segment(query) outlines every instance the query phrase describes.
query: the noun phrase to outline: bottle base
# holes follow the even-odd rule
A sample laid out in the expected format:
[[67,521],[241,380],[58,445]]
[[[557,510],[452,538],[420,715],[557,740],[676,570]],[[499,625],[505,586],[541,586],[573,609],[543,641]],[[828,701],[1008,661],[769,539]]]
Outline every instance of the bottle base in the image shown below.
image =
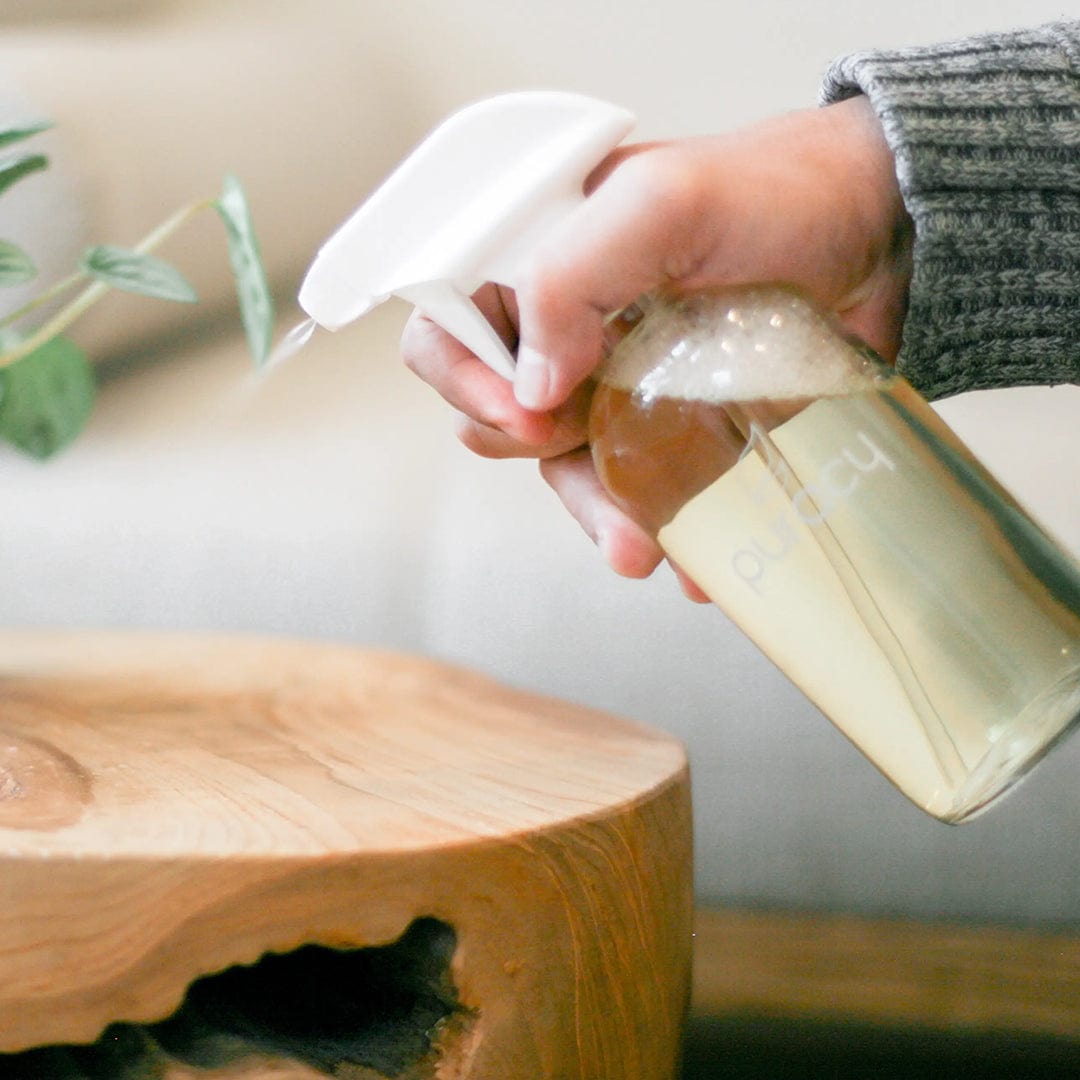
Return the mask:
[[948,824],[961,824],[973,820],[1018,784],[1046,754],[1077,726],[1080,719],[1080,669],[1076,669],[1038,697],[1020,713],[996,741],[956,793],[948,810],[936,816]]

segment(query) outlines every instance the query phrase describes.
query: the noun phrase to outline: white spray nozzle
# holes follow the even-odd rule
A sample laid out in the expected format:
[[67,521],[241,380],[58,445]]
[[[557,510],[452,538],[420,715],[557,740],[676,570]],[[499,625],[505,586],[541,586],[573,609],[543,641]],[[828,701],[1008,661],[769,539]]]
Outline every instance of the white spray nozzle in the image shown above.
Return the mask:
[[300,306],[319,324],[333,331],[356,319],[394,294],[412,303],[499,373],[512,378],[514,364],[509,351],[469,297],[484,281],[513,286],[536,241],[583,200],[583,184],[589,173],[631,130],[636,120],[624,109],[580,95],[557,92],[521,92],[488,99],[455,114],[434,131],[324,244],[305,277],[299,296]]

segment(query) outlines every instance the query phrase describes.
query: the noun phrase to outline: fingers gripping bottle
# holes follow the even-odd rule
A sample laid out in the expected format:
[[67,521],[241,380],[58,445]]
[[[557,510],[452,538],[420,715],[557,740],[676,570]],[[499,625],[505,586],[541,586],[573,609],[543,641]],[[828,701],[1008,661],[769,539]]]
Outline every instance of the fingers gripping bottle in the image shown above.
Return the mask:
[[[655,535],[666,553],[910,799],[944,822],[967,821],[1015,783],[1080,716],[1080,568],[1032,521],[905,381],[805,299],[784,287],[762,285],[645,304],[646,314],[600,367],[592,405],[590,439],[598,474],[615,501]],[[498,371],[512,375],[512,357],[468,296],[488,279],[513,287],[535,239],[581,199],[584,177],[631,130],[632,118],[620,109],[576,95],[531,93],[494,98],[456,115],[434,133],[322,248],[303,285],[300,303],[318,324],[337,329],[393,293],[410,300]]]

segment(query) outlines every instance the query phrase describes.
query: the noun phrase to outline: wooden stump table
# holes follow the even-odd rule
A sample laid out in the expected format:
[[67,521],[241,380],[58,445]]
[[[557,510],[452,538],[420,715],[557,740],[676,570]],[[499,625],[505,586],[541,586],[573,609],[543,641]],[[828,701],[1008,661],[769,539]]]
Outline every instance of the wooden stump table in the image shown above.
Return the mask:
[[691,826],[686,761],[674,739],[605,715],[503,688],[472,674],[427,661],[336,646],[234,639],[8,633],[0,645],[0,1080],[119,1080],[200,1078],[398,1080],[672,1080],[688,993],[691,940]]

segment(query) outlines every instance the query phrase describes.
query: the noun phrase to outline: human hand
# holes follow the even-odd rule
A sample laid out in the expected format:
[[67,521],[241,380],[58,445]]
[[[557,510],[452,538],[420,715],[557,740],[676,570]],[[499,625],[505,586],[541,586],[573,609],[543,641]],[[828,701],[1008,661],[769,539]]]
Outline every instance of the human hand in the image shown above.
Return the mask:
[[[618,573],[646,577],[663,557],[656,541],[611,503],[593,469],[587,445],[589,378],[619,329],[608,320],[647,292],[688,293],[753,282],[785,282],[836,313],[845,327],[892,361],[898,351],[909,277],[912,229],[897,188],[894,162],[877,119],[865,98],[858,97],[820,109],[789,114],[732,134],[621,148],[609,156],[588,179],[586,201],[536,252],[515,292],[489,283],[473,298],[518,357],[513,386],[489,369],[459,343],[418,312],[409,322],[402,342],[406,363],[461,413],[458,436],[473,452],[490,457],[538,457],[542,474]],[[699,601],[704,595],[680,574],[686,594]]]

